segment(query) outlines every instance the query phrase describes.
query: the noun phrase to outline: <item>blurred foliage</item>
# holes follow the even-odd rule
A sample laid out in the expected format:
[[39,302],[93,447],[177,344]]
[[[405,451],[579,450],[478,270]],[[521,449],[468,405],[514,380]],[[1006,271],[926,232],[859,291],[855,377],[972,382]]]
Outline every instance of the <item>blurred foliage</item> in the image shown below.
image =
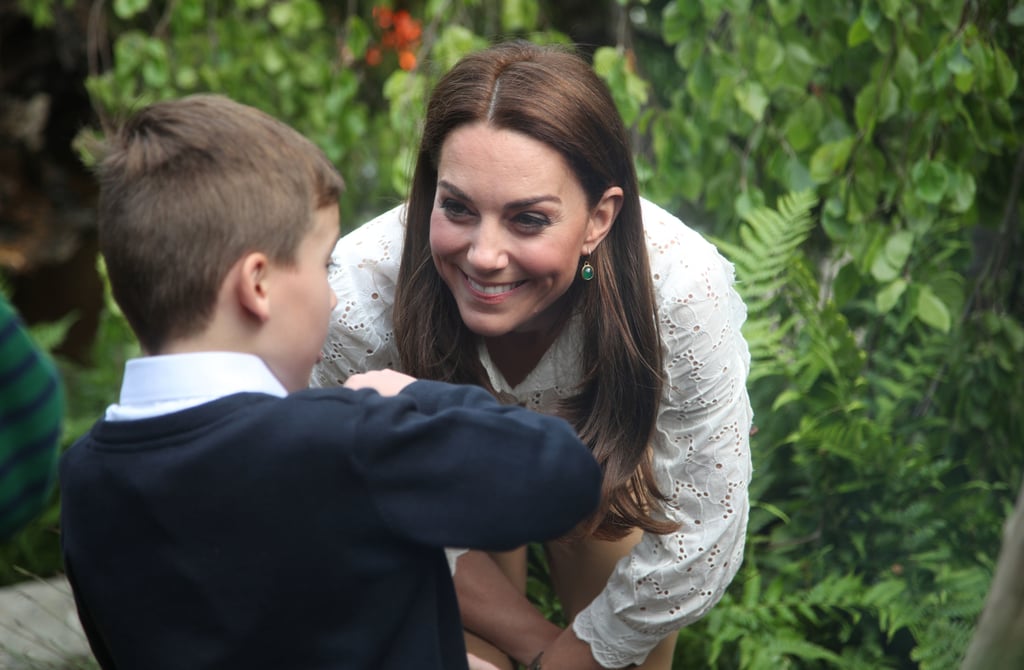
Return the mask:
[[[317,142],[340,168],[350,188],[341,201],[347,229],[398,202],[405,194],[425,98],[433,82],[461,56],[500,37],[579,43],[609,87],[632,132],[643,193],[713,238],[735,265],[750,317],[745,329],[754,359],[750,388],[755,410],[753,505],[745,564],[722,603],[679,636],[678,668],[951,668],[963,653],[989,583],[1002,529],[1024,469],[1024,315],[1022,198],[1024,105],[1024,3],[1017,1],[871,0],[824,3],[796,0],[608,0],[593,2],[419,0],[401,3],[246,0],[235,2],[115,0],[92,25],[89,92],[104,124],[147,101],[201,91],[219,91],[281,117]],[[123,359],[134,352],[128,331],[108,304],[92,368],[66,368],[69,393],[68,440],[81,433],[115,395]],[[54,569],[55,508],[0,552],[0,557],[45,573]],[[530,567],[530,596],[555,621],[563,615],[545,585],[543,556],[534,549]],[[19,0],[39,26],[78,6],[76,0]]]

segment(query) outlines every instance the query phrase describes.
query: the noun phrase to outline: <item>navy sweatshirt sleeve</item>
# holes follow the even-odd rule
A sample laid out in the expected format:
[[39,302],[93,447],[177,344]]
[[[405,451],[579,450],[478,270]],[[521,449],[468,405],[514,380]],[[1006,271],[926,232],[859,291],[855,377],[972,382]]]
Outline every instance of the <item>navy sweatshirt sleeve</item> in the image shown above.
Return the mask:
[[363,413],[355,434],[353,456],[383,518],[401,533],[420,543],[503,551],[530,541],[547,540],[564,534],[594,511],[600,499],[601,471],[590,452],[566,421],[516,406],[502,405],[479,387],[418,380],[393,398],[382,398],[372,391],[360,391]]

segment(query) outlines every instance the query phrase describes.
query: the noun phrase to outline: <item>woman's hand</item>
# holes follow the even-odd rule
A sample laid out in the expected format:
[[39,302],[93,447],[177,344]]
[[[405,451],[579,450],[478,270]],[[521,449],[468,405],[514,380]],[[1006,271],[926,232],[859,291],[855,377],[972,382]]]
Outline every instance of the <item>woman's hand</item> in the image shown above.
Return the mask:
[[594,659],[589,645],[578,638],[570,625],[544,650],[541,666],[544,670],[606,670]]
[[390,369],[382,369],[356,374],[349,377],[344,384],[344,387],[355,390],[367,388],[373,389],[383,396],[392,396],[396,395],[409,384],[417,380],[413,377]]

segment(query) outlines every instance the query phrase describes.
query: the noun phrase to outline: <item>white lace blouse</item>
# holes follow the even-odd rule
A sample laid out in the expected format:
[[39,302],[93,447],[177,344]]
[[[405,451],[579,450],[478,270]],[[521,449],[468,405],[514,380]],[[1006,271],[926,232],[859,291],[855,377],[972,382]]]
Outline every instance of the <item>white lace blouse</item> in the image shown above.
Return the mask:
[[[596,660],[607,668],[642,662],[659,640],[700,618],[721,598],[742,561],[749,506],[747,489],[751,473],[749,442],[752,414],[745,385],[749,367],[749,352],[739,329],[747,316],[745,306],[733,287],[734,269],[705,238],[656,205],[643,200],[643,216],[658,307],[666,379],[652,444],[654,472],[661,490],[669,496],[666,513],[681,524],[680,531],[665,535],[646,534],[628,555],[619,561],[601,594],[574,619],[576,636],[590,644]],[[391,315],[404,231],[402,207],[396,207],[353,231],[337,242],[330,281],[339,298],[321,360],[312,373],[312,386],[335,386],[356,372],[400,365],[394,342]],[[579,377],[578,345],[584,324],[574,319],[521,384],[510,388],[481,345],[478,352],[494,388],[505,399],[543,411],[552,409],[558,400],[571,394]]]

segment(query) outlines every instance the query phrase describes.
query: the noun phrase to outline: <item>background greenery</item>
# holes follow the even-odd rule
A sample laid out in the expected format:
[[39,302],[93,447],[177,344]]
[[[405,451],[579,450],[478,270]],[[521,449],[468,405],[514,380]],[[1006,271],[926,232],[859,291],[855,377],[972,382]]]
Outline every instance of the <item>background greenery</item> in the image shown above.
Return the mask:
[[[751,317],[745,329],[755,359],[750,387],[755,409],[753,508],[745,565],[722,602],[703,621],[680,632],[677,668],[952,668],[963,653],[991,579],[1003,521],[1011,508],[1024,466],[1024,314],[1022,205],[1024,97],[1019,79],[1024,56],[1024,3],[933,0],[645,0],[592,2],[424,0],[396,3],[247,0],[116,0],[94,6],[88,90],[97,114],[95,127],[147,101],[198,91],[220,91],[283,118],[316,141],[340,168],[350,188],[343,200],[343,226],[351,228],[404,197],[426,91],[460,56],[501,36],[578,43],[610,86],[632,133],[644,193],[714,239],[735,264]],[[83,432],[116,392],[123,359],[138,351],[114,306],[107,302],[91,366],[63,364],[70,397],[67,442]],[[13,565],[43,575],[58,570],[55,504],[43,517],[0,550],[0,578],[21,579]],[[80,6],[72,1],[21,0],[20,6],[41,28]],[[543,581],[543,560],[534,561],[531,595],[554,618],[560,615]],[[62,331],[59,323],[39,333],[53,345]]]

